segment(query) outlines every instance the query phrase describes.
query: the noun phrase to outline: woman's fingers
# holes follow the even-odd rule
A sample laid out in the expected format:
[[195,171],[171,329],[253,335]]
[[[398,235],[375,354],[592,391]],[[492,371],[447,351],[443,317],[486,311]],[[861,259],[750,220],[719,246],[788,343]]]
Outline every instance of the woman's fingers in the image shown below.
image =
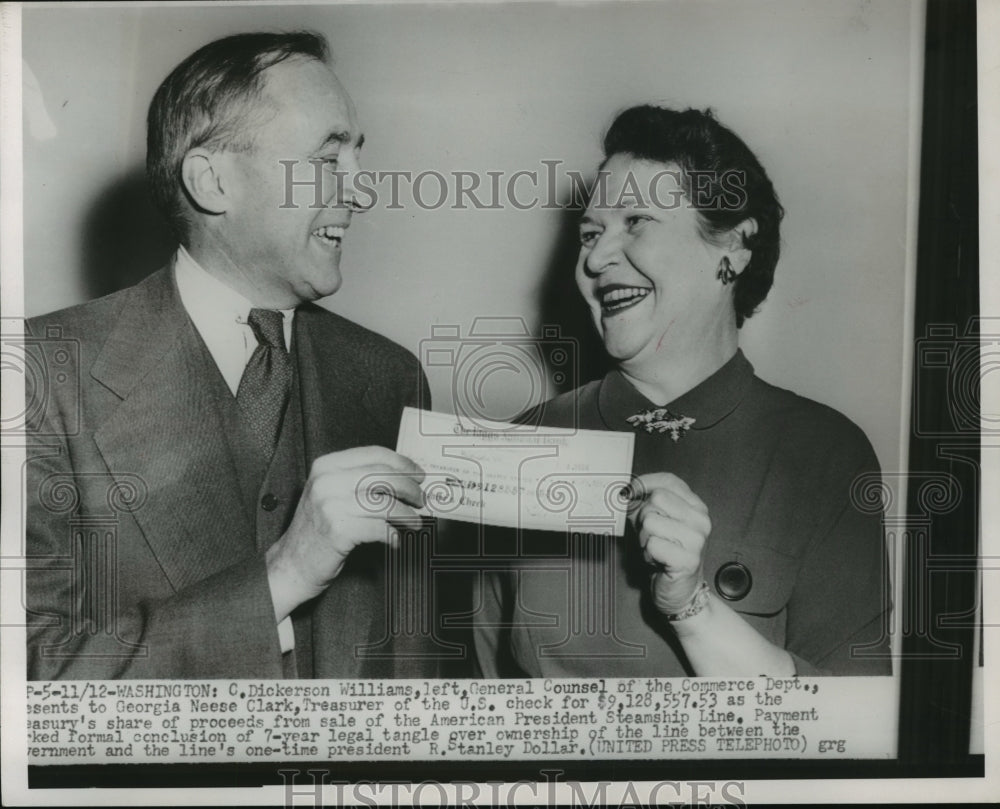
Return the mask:
[[677,523],[681,533],[674,538],[681,540],[691,539],[702,545],[711,531],[711,520],[706,513],[694,508],[675,494],[658,490],[630,516],[637,532],[641,533],[645,527],[652,533],[658,533],[655,529],[647,528],[651,523],[663,526]]
[[704,502],[691,489],[684,480],[671,473],[663,472],[655,472],[636,477],[631,486],[633,492],[636,498],[647,499],[659,490],[673,493],[696,509],[707,513],[708,509]]
[[663,539],[653,536],[643,547],[643,556],[647,563],[675,575],[681,575],[694,574],[701,566],[701,554],[670,540]]
[[643,548],[650,537],[656,537],[699,552],[704,544],[705,538],[702,533],[688,524],[668,516],[657,513],[651,513],[638,528],[640,544]]
[[654,570],[652,581],[654,601],[658,609],[667,614],[672,614],[682,607],[696,590],[703,577],[702,555],[712,528],[707,506],[682,479],[670,473],[652,473],[635,478],[632,485],[633,507],[629,516],[636,530],[644,559]]
[[711,531],[711,523],[707,509],[701,501],[696,505],[673,490],[659,488],[652,490],[640,510],[650,509],[688,524],[706,537]]

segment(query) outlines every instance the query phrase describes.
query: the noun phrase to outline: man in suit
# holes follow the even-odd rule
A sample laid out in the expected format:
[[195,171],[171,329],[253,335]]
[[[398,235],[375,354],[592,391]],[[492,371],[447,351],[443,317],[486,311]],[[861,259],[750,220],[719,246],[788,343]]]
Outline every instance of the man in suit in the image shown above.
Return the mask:
[[[419,467],[393,451],[403,406],[428,401],[426,381],[414,356],[388,340],[311,303],[339,289],[341,246],[358,206],[354,182],[362,141],[352,101],[330,68],[326,41],[316,34],[244,34],[213,42],[190,56],[167,77],[154,96],[148,115],[147,172],[155,201],[174,227],[181,245],[170,265],[137,285],[95,301],[28,321],[27,331],[35,340],[64,340],[73,366],[62,370],[80,383],[27,390],[28,401],[41,404],[27,466],[27,588],[29,677],[33,679],[144,677],[373,677],[434,675],[434,661],[418,638],[395,644],[388,616],[387,552],[422,502]],[[302,184],[319,164],[328,176],[320,189]],[[391,494],[374,497],[368,484],[381,476]]]

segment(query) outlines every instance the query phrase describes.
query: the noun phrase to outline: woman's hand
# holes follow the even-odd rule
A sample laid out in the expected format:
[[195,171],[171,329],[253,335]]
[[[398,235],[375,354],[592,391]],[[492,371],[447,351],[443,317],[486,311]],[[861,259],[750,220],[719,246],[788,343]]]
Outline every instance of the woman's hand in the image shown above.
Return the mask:
[[[679,477],[668,473],[653,473],[637,477],[632,485],[633,501],[629,517],[637,531],[646,561],[654,567],[652,582],[653,601],[659,611],[667,615],[676,614],[685,608],[704,579],[703,555],[711,524],[707,507]],[[702,611],[671,624],[697,676],[757,675],[792,676],[796,670],[794,661],[788,652],[766,639],[725,603],[710,595]]]
[[653,602],[663,614],[675,614],[686,606],[703,580],[703,553],[706,541],[711,531],[711,522],[706,505],[681,479],[671,473],[650,473],[636,478],[632,485],[634,501],[629,517],[637,532],[646,562],[655,567],[652,585]]

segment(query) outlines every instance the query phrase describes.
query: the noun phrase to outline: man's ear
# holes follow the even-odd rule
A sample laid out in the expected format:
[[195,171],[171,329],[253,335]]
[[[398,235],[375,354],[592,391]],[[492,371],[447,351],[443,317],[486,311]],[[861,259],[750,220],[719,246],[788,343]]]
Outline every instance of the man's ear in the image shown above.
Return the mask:
[[203,211],[212,214],[221,214],[227,211],[232,201],[227,193],[227,184],[225,180],[225,163],[221,154],[200,148],[190,149],[183,159],[181,170],[181,175],[185,190],[194,205]]
[[746,245],[748,240],[757,233],[758,227],[756,219],[749,217],[738,224],[729,233],[728,245],[729,255],[732,267],[737,275],[743,272],[749,263],[753,253]]

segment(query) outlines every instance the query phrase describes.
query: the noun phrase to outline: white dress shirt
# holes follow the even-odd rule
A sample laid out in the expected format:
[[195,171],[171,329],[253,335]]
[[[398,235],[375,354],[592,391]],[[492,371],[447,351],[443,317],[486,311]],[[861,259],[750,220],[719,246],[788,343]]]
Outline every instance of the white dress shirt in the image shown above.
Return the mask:
[[[257,341],[248,322],[249,313],[253,307],[250,301],[202,268],[182,245],[178,250],[175,263],[176,280],[182,304],[192,320],[234,396],[245,368],[257,346]],[[294,309],[282,310],[286,350],[290,349]]]
[[[237,393],[241,377],[257,345],[257,341],[247,320],[253,305],[245,297],[210,274],[196,262],[184,247],[179,246],[175,261],[175,277],[181,301],[219,369],[233,395]],[[278,635],[282,652],[290,651],[294,646],[293,626],[289,615],[278,624]],[[294,309],[282,310],[285,344],[290,350]]]

